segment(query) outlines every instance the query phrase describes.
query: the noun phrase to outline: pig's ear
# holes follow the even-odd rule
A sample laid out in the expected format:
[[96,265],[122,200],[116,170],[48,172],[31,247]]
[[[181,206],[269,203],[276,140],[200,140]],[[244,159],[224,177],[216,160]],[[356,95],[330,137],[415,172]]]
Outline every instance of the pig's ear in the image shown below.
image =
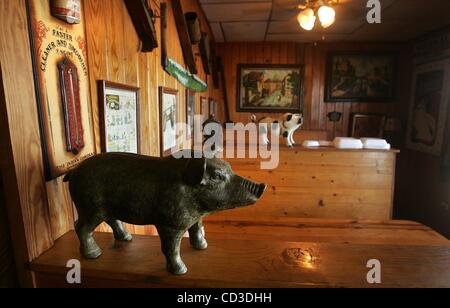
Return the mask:
[[205,178],[207,164],[207,160],[204,158],[200,159],[190,159],[186,165],[184,172],[184,181],[189,185],[199,185],[203,183]]

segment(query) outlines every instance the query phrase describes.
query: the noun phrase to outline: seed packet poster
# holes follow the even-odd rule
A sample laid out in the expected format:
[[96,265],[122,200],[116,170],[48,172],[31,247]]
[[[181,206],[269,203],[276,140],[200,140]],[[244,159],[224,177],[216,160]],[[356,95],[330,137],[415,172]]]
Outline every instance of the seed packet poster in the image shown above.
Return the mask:
[[35,0],[27,0],[29,25],[37,98],[39,110],[40,126],[46,177],[48,181],[56,178],[68,172],[84,160],[95,155],[95,147],[90,99],[89,79],[84,19],[82,1],[78,0],[53,0],[49,1]]

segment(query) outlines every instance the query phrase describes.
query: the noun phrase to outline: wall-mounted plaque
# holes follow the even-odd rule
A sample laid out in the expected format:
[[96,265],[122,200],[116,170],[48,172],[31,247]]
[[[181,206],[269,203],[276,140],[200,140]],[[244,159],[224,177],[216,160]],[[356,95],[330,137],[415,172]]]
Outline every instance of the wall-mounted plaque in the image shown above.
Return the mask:
[[66,173],[76,166],[85,159],[95,155],[95,147],[90,99],[88,64],[82,1],[52,1],[26,0],[29,19],[29,24],[38,108],[39,112],[41,137],[44,157],[46,179],[51,180]]
[[140,115],[139,96],[139,88],[119,84],[106,81],[98,81],[100,118],[102,134],[102,151],[107,153],[114,152],[119,152],[139,154],[140,150],[139,115]]
[[191,144],[192,144],[192,140],[193,138],[195,127],[196,101],[196,97],[195,92],[188,90],[186,90],[186,130],[187,128],[186,135],[187,141]]
[[209,106],[208,99],[205,97],[201,97],[200,100],[200,114],[202,117],[202,125],[209,117]]
[[160,105],[160,140],[161,156],[167,156],[171,155],[172,151],[176,150],[178,146],[177,142],[178,134],[178,90],[161,87],[159,95]]

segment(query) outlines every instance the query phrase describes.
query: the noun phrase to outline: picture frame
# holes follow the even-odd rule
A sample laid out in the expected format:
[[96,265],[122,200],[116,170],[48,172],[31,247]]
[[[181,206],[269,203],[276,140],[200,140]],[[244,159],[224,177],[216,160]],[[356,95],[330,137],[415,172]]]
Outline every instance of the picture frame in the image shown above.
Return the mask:
[[364,103],[376,103],[391,102],[395,99],[396,91],[396,76],[397,58],[395,54],[387,52],[357,53],[351,52],[328,53],[327,60],[325,102],[330,103],[340,102],[343,103],[353,103],[357,102]]
[[302,112],[304,104],[304,65],[279,65],[257,64],[239,64],[237,67],[237,112],[268,113],[283,113],[285,112],[298,113]]
[[178,110],[179,106],[178,99],[178,90],[173,89],[164,87],[159,87],[159,106],[160,116],[159,120],[160,126],[160,153],[162,157],[170,156],[172,152],[177,150],[179,146],[178,143]]
[[217,101],[216,103],[215,99],[211,98],[209,100],[209,116],[212,117],[217,117]]
[[[28,28],[36,96],[39,119],[39,129],[41,141],[45,176],[47,182],[55,179],[69,172],[85,160],[97,154],[95,140],[88,61],[87,56],[87,45],[83,1],[60,2],[54,1],[28,0],[25,4],[27,12]],[[61,5],[68,5],[65,11],[60,14]]]
[[196,104],[196,93],[188,89],[186,91],[186,130],[187,128],[186,135],[186,139],[192,146],[193,142],[193,139],[195,127]]
[[141,150],[140,137],[140,88],[136,87],[112,82],[103,80],[97,82],[98,89],[99,107],[101,138],[101,147],[103,153],[118,152],[140,154]]
[[387,114],[359,113],[352,113],[350,116],[350,126],[349,130],[350,134],[350,137],[358,139],[365,138],[383,138],[384,134],[384,129],[387,119]]
[[444,150],[444,144],[449,107],[450,95],[450,59],[445,59],[417,64],[414,69],[410,110],[406,146],[408,149],[422,152],[433,155],[440,156]]
[[208,101],[206,97],[201,97],[200,100],[200,115],[203,116],[202,125],[207,119],[208,121],[209,115],[209,105]]

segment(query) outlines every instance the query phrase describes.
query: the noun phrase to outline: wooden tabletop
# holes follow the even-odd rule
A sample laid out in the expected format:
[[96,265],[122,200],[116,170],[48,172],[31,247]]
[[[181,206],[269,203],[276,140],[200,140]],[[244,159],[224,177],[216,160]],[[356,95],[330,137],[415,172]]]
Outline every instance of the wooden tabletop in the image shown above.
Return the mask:
[[[104,251],[104,255],[98,260],[81,260],[82,280],[82,287],[262,287],[266,288],[277,287],[450,287],[450,246],[441,238],[441,245],[410,244],[401,242],[384,244],[339,243],[339,241],[307,242],[284,241],[282,237],[274,239],[262,238],[256,239],[250,235],[243,234],[228,239],[213,235],[217,232],[210,232],[208,236],[209,248],[205,251],[196,251],[189,246],[187,238],[182,243],[182,256],[189,269],[189,274],[180,277],[169,274],[165,271],[165,262],[160,250],[160,242],[158,237],[135,236],[132,243],[116,243],[111,234],[101,233],[95,235],[100,246]],[[33,262],[30,267],[35,273],[38,287],[70,287],[64,282],[67,273],[66,262],[72,259],[81,259],[78,249],[78,242],[75,233],[71,232],[57,241],[55,247]],[[367,262],[375,258],[381,262],[382,285],[367,284]]]

